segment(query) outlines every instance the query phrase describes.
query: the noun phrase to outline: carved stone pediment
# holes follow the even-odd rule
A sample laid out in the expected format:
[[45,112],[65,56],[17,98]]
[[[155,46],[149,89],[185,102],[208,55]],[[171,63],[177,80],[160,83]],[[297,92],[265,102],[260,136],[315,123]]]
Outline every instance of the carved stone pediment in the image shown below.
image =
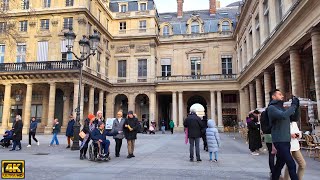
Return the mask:
[[139,45],[137,46],[136,47],[136,51],[134,52],[138,53],[145,52],[150,52],[150,48],[149,47],[151,46],[147,45]]
[[129,53],[129,46],[120,46],[116,48],[116,53]]
[[206,51],[199,49],[193,49],[191,50],[186,52],[187,58],[189,58],[189,55],[192,54],[202,54],[204,59],[205,57],[205,55]]

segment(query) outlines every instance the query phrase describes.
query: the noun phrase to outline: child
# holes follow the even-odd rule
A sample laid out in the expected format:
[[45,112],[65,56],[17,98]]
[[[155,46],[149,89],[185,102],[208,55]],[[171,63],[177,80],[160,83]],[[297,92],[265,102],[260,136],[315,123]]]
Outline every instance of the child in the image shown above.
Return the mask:
[[214,120],[211,119],[207,121],[208,127],[206,130],[206,134],[208,147],[208,150],[210,154],[210,160],[212,163],[212,154],[213,152],[215,156],[215,159],[213,161],[216,162],[218,161],[218,150],[221,144],[219,134]]

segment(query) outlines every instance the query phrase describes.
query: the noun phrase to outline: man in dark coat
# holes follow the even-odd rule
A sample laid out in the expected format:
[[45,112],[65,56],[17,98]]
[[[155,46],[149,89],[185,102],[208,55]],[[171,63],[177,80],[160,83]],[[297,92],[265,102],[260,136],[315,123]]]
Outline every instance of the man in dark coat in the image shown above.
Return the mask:
[[16,148],[17,144],[19,147],[20,148],[16,150],[18,151],[22,149],[21,144],[22,136],[22,132],[23,124],[21,118],[20,114],[19,116],[18,114],[16,117],[16,120],[13,126],[13,148],[9,151],[13,151],[17,149]]
[[128,113],[128,117],[125,121],[123,130],[124,132],[125,137],[127,140],[128,151],[128,155],[127,158],[130,158],[135,157],[133,153],[134,151],[135,140],[137,139],[137,132],[139,128],[139,126],[138,119],[133,116],[133,111],[129,111]]
[[259,155],[259,153],[257,151],[261,148],[262,148],[261,136],[260,131],[260,124],[258,122],[258,118],[256,118],[254,114],[249,114],[249,118],[252,120],[248,123],[248,128],[249,148],[252,153],[250,154],[255,155]]
[[116,157],[119,157],[120,155],[121,145],[122,147],[122,141],[124,137],[124,135],[122,131],[123,131],[123,128],[125,121],[124,117],[123,119],[123,114],[120,110],[117,114],[117,118],[113,121],[112,131],[115,132],[121,131],[122,132],[118,134],[113,137],[115,141],[116,145],[115,146],[115,153]]
[[71,137],[72,138],[74,134],[74,130],[73,125],[74,127],[75,121],[73,115],[70,115],[69,120],[66,131],[66,133],[68,145],[66,148],[70,148],[71,141]]
[[202,137],[204,148],[204,150],[208,151],[208,147],[206,135],[206,129],[208,128],[207,123],[208,121],[206,116],[204,116],[202,120],[203,126]]
[[194,157],[194,145],[196,148],[196,153],[197,161],[199,162],[201,161],[200,156],[200,149],[199,145],[200,141],[200,138],[202,135],[201,129],[204,128],[203,124],[201,121],[200,117],[198,117],[194,109],[189,110],[191,111],[189,115],[185,120],[184,123],[184,127],[187,128],[188,128],[188,135],[190,146],[190,150],[189,148],[190,154],[190,161],[193,161]]

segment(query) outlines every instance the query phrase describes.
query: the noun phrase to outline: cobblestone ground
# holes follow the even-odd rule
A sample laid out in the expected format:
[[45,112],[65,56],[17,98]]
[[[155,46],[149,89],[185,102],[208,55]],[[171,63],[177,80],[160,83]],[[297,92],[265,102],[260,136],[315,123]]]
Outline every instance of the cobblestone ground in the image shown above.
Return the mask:
[[[10,152],[9,149],[0,149],[0,160],[14,159],[26,161],[26,180],[55,180],[59,179],[68,180],[91,179],[89,178],[100,179],[114,178],[121,179],[163,179],[167,180],[174,179],[197,179],[201,180],[210,179],[241,179],[245,180],[256,179],[268,179],[268,173],[267,154],[263,154],[259,156],[251,156],[247,146],[243,140],[238,137],[234,140],[232,135],[225,134],[221,134],[222,142],[222,147],[219,156],[219,163],[209,162],[208,152],[201,150],[201,157],[203,161],[201,163],[193,162],[189,162],[188,153],[188,145],[184,144],[184,134],[178,133],[172,135],[168,133],[166,134],[147,135],[141,134],[138,135],[135,152],[136,157],[131,159],[126,159],[126,142],[125,140],[119,158],[114,157],[114,140],[111,141],[112,160],[108,162],[92,162],[85,160],[79,160],[79,152],[66,149],[66,138],[62,135],[59,136],[60,145],[55,147],[48,147],[51,137],[47,135],[38,135],[37,137],[40,141],[40,147],[34,144],[31,148],[27,148],[27,136],[24,136],[23,143],[23,149],[20,151]],[[304,179],[311,180],[319,179],[320,175],[320,162],[306,156],[307,166],[306,174]],[[49,155],[35,155],[38,153],[45,153]]]

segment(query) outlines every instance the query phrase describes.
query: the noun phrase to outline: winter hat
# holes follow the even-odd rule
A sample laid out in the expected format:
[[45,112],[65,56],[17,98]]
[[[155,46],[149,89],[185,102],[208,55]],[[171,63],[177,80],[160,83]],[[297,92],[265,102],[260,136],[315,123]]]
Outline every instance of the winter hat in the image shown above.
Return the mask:
[[133,111],[129,111],[128,114],[129,116],[129,114],[133,115]]
[[90,120],[96,117],[94,115],[90,113],[88,116],[89,121]]
[[98,122],[98,127],[99,127],[103,124],[105,124],[101,121]]

